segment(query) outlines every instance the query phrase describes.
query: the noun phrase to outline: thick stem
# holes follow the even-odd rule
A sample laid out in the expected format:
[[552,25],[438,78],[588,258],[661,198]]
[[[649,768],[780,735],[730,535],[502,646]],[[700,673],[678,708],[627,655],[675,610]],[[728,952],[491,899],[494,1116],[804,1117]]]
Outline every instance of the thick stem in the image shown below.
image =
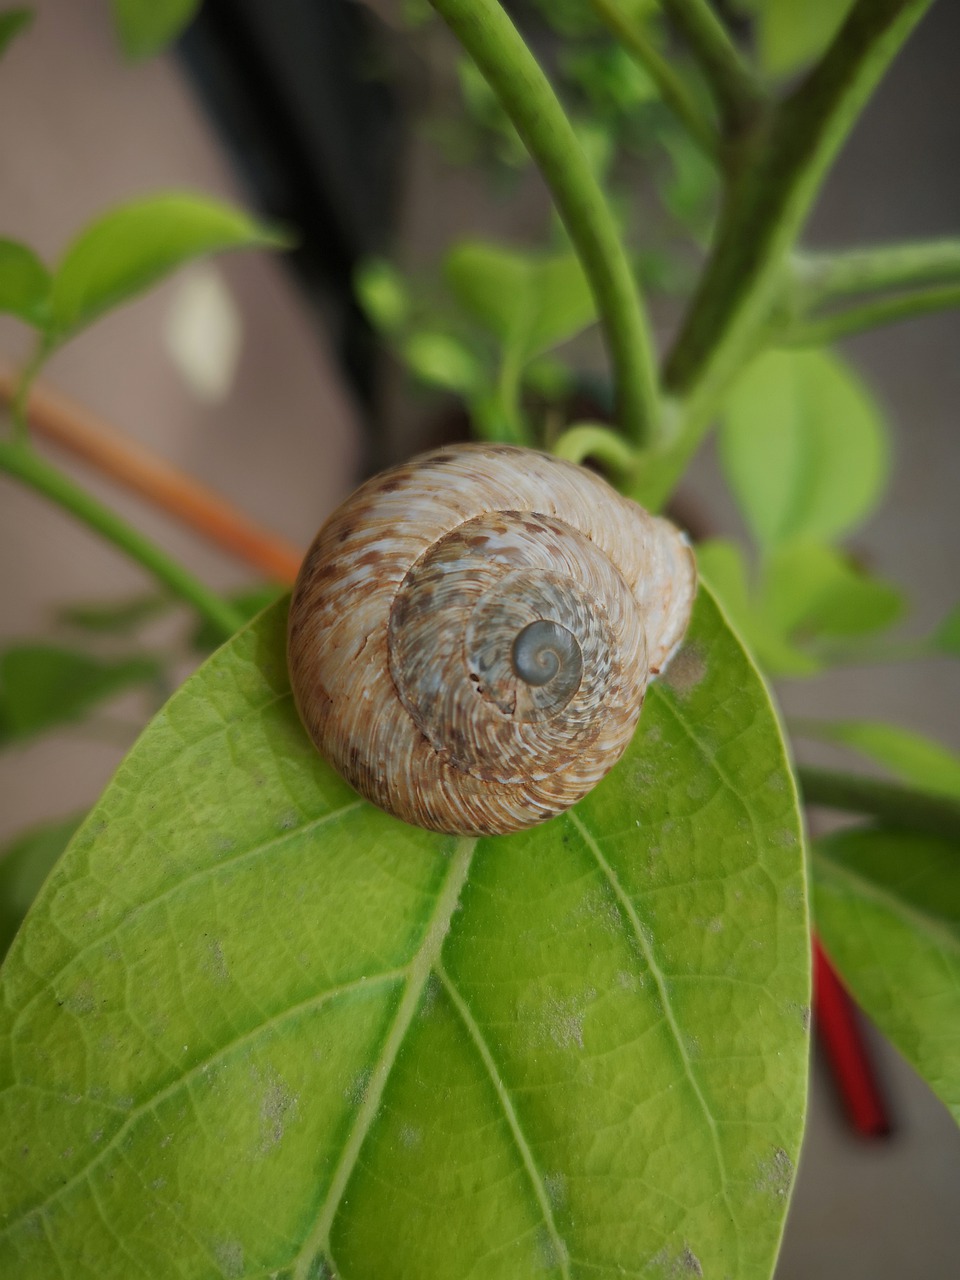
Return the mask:
[[680,430],[667,455],[658,461],[659,500],[668,494],[711,423],[720,395],[741,367],[763,344],[765,330],[772,325],[778,297],[786,291],[787,260],[829,166],[893,57],[933,0],[858,0],[821,62],[747,142],[736,181],[729,194],[709,260],[665,370],[665,383],[679,401]]
[[573,129],[544,74],[497,0],[430,0],[479,67],[522,137],[549,187],[592,288],[614,366],[620,420],[626,434],[637,443],[651,442],[659,426],[657,377],[651,337],[639,290],[609,207],[592,172]]
[[657,49],[638,22],[627,17],[614,0],[590,0],[597,15],[631,55],[647,71],[657,88],[664,103],[686,128],[689,134],[709,159],[716,160],[720,149],[720,138],[712,122],[704,117],[697,103],[678,74]]
[[766,97],[763,87],[752,68],[737,48],[729,33],[706,0],[662,0],[662,7],[684,37],[710,86],[719,109],[727,138],[735,138],[751,126],[763,109]]
[[862,305],[815,318],[799,321],[787,326],[778,340],[779,345],[798,346],[824,345],[848,336],[931,313],[960,306],[960,283],[936,288],[929,288],[863,303]]
[[228,604],[141,534],[54,468],[21,442],[0,441],[0,468],[51,500],[112,543],[145,568],[162,584],[194,608],[227,638],[242,626],[244,619]]
[[960,842],[960,802],[907,787],[860,776],[805,766],[797,766],[797,776],[804,803],[874,817],[887,826],[927,833]]

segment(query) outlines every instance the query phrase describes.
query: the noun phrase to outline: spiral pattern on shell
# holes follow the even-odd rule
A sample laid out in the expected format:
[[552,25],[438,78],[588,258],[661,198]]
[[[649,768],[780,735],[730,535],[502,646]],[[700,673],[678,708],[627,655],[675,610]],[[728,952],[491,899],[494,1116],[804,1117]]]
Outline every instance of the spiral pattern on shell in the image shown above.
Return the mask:
[[449,833],[504,833],[547,819],[578,801],[620,759],[636,727],[648,679],[662,668],[683,637],[696,587],[692,550],[674,527],[619,495],[596,474],[547,455],[511,446],[465,445],[431,452],[373,478],[335,511],[317,535],[300,571],[290,611],[288,648],[291,682],[301,718],[315,744],[350,783],[373,803],[416,825]]

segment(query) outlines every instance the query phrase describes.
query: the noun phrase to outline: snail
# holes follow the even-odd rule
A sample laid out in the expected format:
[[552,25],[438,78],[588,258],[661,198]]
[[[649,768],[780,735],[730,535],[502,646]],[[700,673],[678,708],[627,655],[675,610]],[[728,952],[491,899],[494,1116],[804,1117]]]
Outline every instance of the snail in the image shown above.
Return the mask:
[[288,658],[292,689],[301,720],[317,748],[362,796],[411,824],[447,833],[492,834],[516,831],[552,817],[578,801],[611,769],[631,741],[649,679],[661,671],[683,638],[695,591],[695,560],[684,535],[617,493],[596,473],[537,451],[511,446],[463,445],[432,451],[371,478],[328,518],[307,553],[294,588],[288,624]]

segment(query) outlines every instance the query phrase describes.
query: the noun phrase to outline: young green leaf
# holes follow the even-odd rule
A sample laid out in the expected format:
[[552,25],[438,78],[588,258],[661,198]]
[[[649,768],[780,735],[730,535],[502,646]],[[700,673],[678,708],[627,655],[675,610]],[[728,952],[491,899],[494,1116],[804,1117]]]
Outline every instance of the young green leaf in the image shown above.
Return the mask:
[[0,58],[2,58],[13,39],[27,29],[33,21],[33,11],[27,8],[15,8],[0,12]]
[[159,593],[147,593],[108,603],[88,603],[63,606],[57,610],[57,620],[67,626],[94,633],[110,633],[127,634],[135,630],[145,623],[175,607],[178,601],[170,595]]
[[153,56],[175,41],[193,19],[200,8],[201,0],[111,0],[114,12],[114,18],[124,52],[128,58],[137,60]]
[[858,828],[816,842],[812,859],[816,924],[827,951],[858,1002],[960,1120],[960,865],[957,848],[948,841],[903,831]]
[[409,318],[410,300],[406,282],[401,274],[390,262],[380,258],[372,258],[362,262],[355,275],[353,288],[367,318],[374,327],[391,336],[401,330]]
[[482,242],[462,242],[448,254],[444,268],[447,279],[460,304],[524,362],[578,333],[593,322],[597,314],[589,285],[577,258],[569,253],[546,256],[520,253]]
[[81,233],[67,251],[54,276],[52,294],[52,332],[60,340],[97,318],[100,314],[127,301],[191,259],[214,252],[247,247],[282,247],[286,241],[245,213],[209,199],[188,194],[168,193],[136,201],[108,212]]
[[518,1278],[643,1271],[655,1256],[670,1271],[766,1280],[774,1262],[800,1141],[808,1048],[808,931],[796,795],[775,718],[760,679],[708,597],[700,596],[686,644],[649,696],[638,735],[623,762],[575,810],[525,834],[479,840],[438,836],[401,824],[358,799],[310,747],[291,703],[284,658],[285,609],[278,605],[228,643],[182,688],[139,741],[32,907],[0,973],[0,1036],[6,1068],[0,1102],[12,1165],[0,1169],[0,1273],[46,1280],[61,1258],[95,1257],[98,1277],[127,1275],[130,1253],[150,1272],[312,1275]]
[[11,314],[37,328],[43,328],[48,316],[51,279],[47,268],[29,247],[16,241],[0,238],[0,312]]
[[757,49],[761,65],[770,75],[779,77],[790,75],[821,54],[838,30],[853,4],[853,0],[785,0],[740,0],[744,7],[748,7],[756,13]]
[[153,658],[137,657],[108,661],[56,646],[23,644],[9,647],[0,654],[0,743],[27,738],[57,725],[80,719],[95,705],[126,689],[154,680],[160,672],[160,664]]
[[37,827],[20,836],[0,852],[0,960],[2,960],[26,913],[51,869],[62,853],[82,820],[80,815]]
[[802,721],[801,735],[845,746],[881,765],[901,781],[925,790],[960,798],[960,757],[932,739],[885,722],[847,720],[843,721]]
[[724,539],[711,539],[697,546],[697,559],[701,576],[718,597],[728,616],[762,668],[771,675],[796,678],[813,676],[820,672],[821,664],[813,657],[792,644],[784,629],[765,614],[751,589],[746,563],[741,550],[735,543]]
[[422,381],[431,386],[469,396],[477,390],[483,381],[483,369],[476,357],[461,341],[445,333],[422,331],[411,335],[402,348],[402,355],[410,370]]
[[779,548],[768,557],[764,567],[759,604],[764,613],[777,628],[799,640],[823,637],[854,637],[870,634],[888,627],[903,614],[904,600],[896,588],[856,569],[843,554],[821,542],[801,541]]
[[719,442],[722,463],[735,496],[759,544],[772,547],[800,538],[830,541],[863,520],[881,496],[888,472],[888,445],[883,418],[856,376],[836,355],[820,351],[767,352],[752,363],[734,385],[724,404]]

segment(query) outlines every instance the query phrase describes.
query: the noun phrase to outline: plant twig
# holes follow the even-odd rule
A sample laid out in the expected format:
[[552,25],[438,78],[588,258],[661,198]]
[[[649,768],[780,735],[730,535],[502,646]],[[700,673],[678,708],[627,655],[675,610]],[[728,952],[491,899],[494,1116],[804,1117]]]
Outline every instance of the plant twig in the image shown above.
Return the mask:
[[716,160],[720,149],[720,138],[712,122],[704,116],[693,96],[667,59],[663,57],[637,21],[631,21],[621,10],[615,0],[591,0],[592,7],[597,15],[633,58],[645,69],[656,86],[664,103],[686,128],[689,134],[709,159]]
[[862,305],[807,319],[802,319],[787,326],[778,340],[779,345],[794,346],[825,345],[842,338],[873,329],[935,312],[960,306],[960,283],[933,288],[921,289],[863,303]]
[[734,138],[741,134],[755,122],[764,107],[766,96],[763,86],[753,69],[737,48],[726,28],[706,0],[662,0],[662,7],[684,37],[710,86],[719,109],[727,137]]
[[796,772],[804,803],[865,815],[878,819],[886,826],[925,833],[960,842],[960,803],[943,796],[900,785],[862,776],[807,766],[798,766]]
[[637,453],[618,433],[600,424],[579,424],[569,428],[561,434],[552,447],[552,451],[556,456],[578,464],[589,458],[593,458],[607,466],[614,474],[629,475],[637,465]]
[[941,285],[960,282],[960,238],[945,239],[884,245],[834,253],[803,253],[795,256],[792,267],[795,283],[794,290],[797,315],[808,315],[818,308],[842,298],[858,294]]
[[190,604],[226,638],[243,626],[243,616],[144,536],[41,458],[27,445],[19,441],[0,441],[0,469],[17,478],[73,515],[139,563],[179,598]]
[[858,0],[821,61],[777,109],[766,124],[750,138],[720,222],[710,257],[663,374],[666,386],[680,401],[680,428],[667,459],[660,459],[658,470],[659,501],[667,496],[709,427],[720,395],[747,359],[763,345],[764,330],[774,330],[777,299],[785,290],[786,261],[829,167],[883,73],[932,0]]
[[[303,555],[293,544],[259,527],[213,491],[96,418],[83,408],[47,388],[36,386],[30,395],[26,413],[33,430],[152,503],[227,552],[238,557],[273,580],[290,584],[295,578]],[[7,372],[0,370],[0,399],[13,400],[17,381]]]
[[576,135],[541,68],[497,0],[429,0],[476,63],[525,142],[550,189],[594,293],[614,367],[620,421],[626,434],[637,444],[646,444],[654,438],[659,426],[658,385],[651,333],[638,287],[608,204],[591,170]]

